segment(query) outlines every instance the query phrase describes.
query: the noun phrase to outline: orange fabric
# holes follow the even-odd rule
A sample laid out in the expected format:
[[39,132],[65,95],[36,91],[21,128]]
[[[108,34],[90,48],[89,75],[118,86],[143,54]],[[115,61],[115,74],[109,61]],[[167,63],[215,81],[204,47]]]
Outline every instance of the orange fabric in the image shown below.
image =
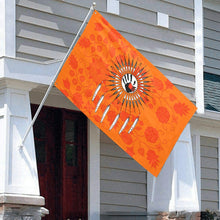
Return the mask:
[[54,85],[66,96],[95,124],[119,146],[152,174],[157,176],[162,168],[172,149],[186,125],[197,109],[167,78],[140,53],[123,37],[95,10],[88,24],[64,65]]

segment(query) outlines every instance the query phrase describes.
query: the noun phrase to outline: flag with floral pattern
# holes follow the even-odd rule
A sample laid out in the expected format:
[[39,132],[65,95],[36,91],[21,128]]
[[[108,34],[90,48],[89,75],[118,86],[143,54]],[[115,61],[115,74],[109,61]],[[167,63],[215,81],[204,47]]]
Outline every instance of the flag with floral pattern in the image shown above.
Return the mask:
[[85,29],[62,68],[54,85],[66,96],[95,124],[119,146],[140,164],[151,173],[156,176],[158,175],[184,128],[197,109],[165,76],[124,38],[118,31],[114,29],[102,15],[96,11],[94,11]]

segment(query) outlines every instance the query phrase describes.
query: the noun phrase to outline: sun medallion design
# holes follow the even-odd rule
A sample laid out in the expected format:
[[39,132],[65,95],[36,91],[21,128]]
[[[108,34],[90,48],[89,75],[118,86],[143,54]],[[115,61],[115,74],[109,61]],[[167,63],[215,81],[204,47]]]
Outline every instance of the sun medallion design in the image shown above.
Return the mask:
[[[101,104],[104,99],[105,95],[108,94],[113,97],[113,101],[107,106],[102,116],[101,123],[102,123],[105,117],[111,106],[114,102],[121,103],[120,110],[112,124],[109,129],[110,130],[114,127],[118,120],[120,116],[120,112],[124,111],[128,113],[129,115],[133,114],[137,115],[137,116],[128,132],[129,133],[133,130],[137,123],[141,114],[141,110],[146,104],[151,96],[151,81],[152,83],[150,72],[147,66],[143,66],[142,63],[137,60],[128,57],[122,56],[115,58],[108,70],[107,76],[105,81],[106,83],[107,90],[106,94],[103,94],[101,96],[96,106],[95,112],[97,111]],[[101,88],[103,83],[100,83],[96,89],[93,96],[93,101]],[[130,119],[129,116],[125,121],[122,127],[119,132],[119,134],[124,130]]]

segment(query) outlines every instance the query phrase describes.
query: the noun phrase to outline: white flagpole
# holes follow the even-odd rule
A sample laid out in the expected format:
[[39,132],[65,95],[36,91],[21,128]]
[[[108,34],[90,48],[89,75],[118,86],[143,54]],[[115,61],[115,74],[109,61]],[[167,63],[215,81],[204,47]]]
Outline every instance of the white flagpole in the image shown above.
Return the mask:
[[34,116],[25,134],[23,139],[22,140],[21,144],[19,145],[20,149],[22,147],[24,147],[24,143],[28,135],[36,120],[47,98],[58,76],[60,71],[62,68],[65,62],[72,50],[76,42],[78,37],[84,26],[91,12],[95,9],[96,4],[94,1],[92,5],[90,8],[90,9],[83,22],[79,29],[79,30],[72,43],[61,64],[60,65],[54,77],[45,94]]

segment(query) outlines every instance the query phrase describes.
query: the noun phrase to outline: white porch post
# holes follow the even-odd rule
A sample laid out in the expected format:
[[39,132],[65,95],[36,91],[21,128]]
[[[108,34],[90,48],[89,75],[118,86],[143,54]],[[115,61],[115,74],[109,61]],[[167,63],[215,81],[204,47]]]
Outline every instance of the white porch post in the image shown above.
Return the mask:
[[[41,213],[41,208],[44,204],[44,198],[40,197],[37,171],[34,144],[33,133],[32,131],[25,142],[26,151],[18,148],[18,146],[31,119],[30,105],[28,88],[20,88],[14,85],[8,85],[2,82],[0,90],[0,152],[1,150],[0,159],[0,171],[1,175],[0,182],[0,205],[0,219],[11,218],[9,219],[14,219],[18,217],[32,214],[36,219],[40,219]],[[13,213],[12,209],[15,205],[17,208],[16,213]]]
[[148,212],[167,212],[178,211],[195,212],[199,211],[199,203],[198,199],[195,172],[193,157],[191,137],[190,127],[188,124],[185,129],[181,135],[172,152],[170,156],[166,162],[161,172],[157,178],[156,178],[149,174],[148,177]]
[[88,219],[91,220],[99,220],[100,218],[100,131],[89,119],[88,121],[88,140],[89,144],[88,149]]

